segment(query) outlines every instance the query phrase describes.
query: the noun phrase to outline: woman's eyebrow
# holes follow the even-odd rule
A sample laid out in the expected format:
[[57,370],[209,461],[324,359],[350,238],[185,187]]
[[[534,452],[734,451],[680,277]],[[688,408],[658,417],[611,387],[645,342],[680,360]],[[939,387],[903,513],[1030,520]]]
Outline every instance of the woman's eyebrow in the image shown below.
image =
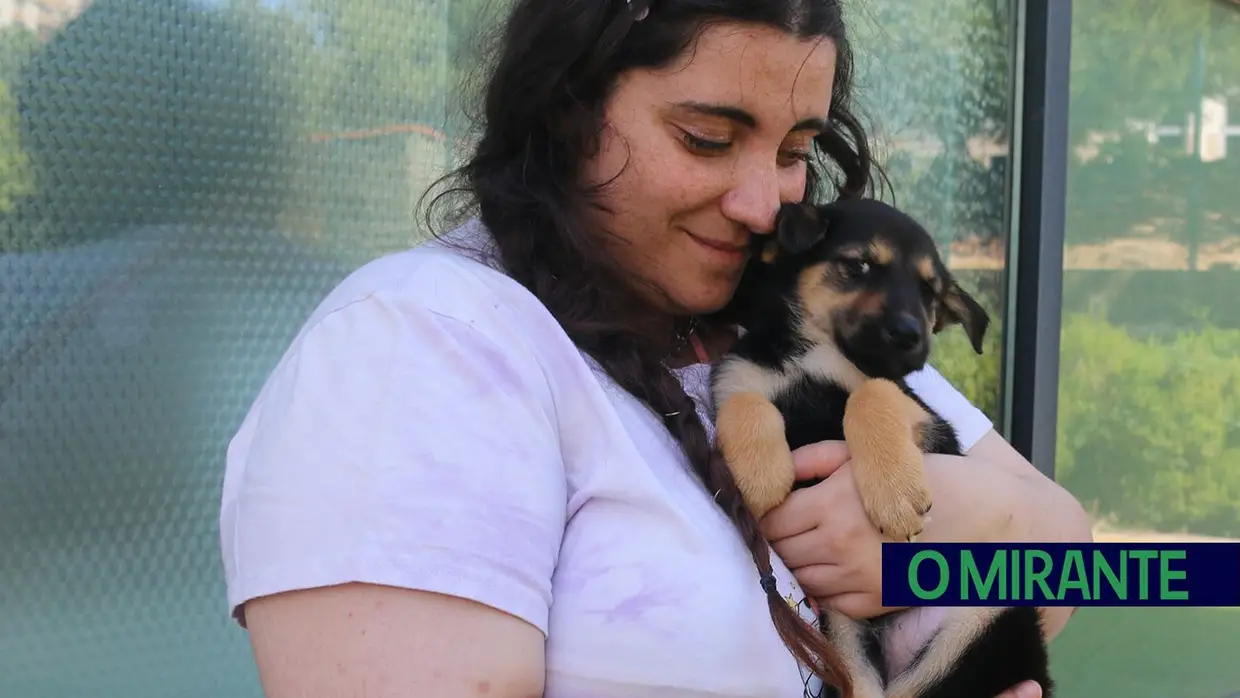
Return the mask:
[[[676,107],[707,115],[725,118],[752,129],[757,127],[758,121],[753,115],[741,108],[724,104],[719,104],[696,101],[684,101],[676,103]],[[822,132],[828,130],[826,118],[810,117],[797,122],[791,130],[794,131],[809,130]]]

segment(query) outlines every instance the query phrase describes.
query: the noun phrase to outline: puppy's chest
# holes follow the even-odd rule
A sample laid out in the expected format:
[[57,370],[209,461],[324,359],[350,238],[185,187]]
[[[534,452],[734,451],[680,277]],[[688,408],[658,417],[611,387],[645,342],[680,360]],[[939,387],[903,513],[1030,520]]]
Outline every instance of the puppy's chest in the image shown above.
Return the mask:
[[811,443],[827,440],[843,440],[843,420],[848,394],[845,389],[827,380],[809,375],[800,378],[774,396],[772,402],[784,416],[786,440],[792,450]]

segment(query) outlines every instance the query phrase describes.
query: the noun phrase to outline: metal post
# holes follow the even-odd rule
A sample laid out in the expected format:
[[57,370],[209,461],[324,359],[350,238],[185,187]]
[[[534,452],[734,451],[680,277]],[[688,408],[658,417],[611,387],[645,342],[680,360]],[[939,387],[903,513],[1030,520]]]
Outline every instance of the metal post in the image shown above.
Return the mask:
[[[1194,61],[1190,77],[1190,87],[1192,102],[1191,114],[1193,127],[1186,135],[1191,141],[1189,152],[1190,158],[1186,165],[1189,173],[1189,180],[1186,195],[1186,240],[1188,251],[1188,271],[1193,272],[1198,271],[1198,255],[1200,239],[1202,196],[1201,196],[1203,160],[1204,130],[1203,117],[1205,93],[1205,78],[1206,62],[1204,33],[1207,29],[1203,27],[1196,34]],[[1212,5],[1208,11],[1212,11]]]
[[1068,139],[1069,77],[1071,33],[1071,0],[1022,0],[1019,14],[1022,68],[1017,73],[1015,137],[1014,226],[1009,253],[1009,309],[1005,340],[1005,383],[1002,431],[1015,448],[1047,475],[1054,476],[1059,378],[1059,356]]

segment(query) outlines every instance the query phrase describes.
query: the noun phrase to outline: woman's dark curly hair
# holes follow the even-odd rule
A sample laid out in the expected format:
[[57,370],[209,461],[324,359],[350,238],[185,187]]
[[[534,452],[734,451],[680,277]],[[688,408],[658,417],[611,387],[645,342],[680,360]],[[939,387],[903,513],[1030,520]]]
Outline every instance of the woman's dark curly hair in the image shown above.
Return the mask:
[[[441,181],[455,183],[445,194],[462,193],[495,240],[505,271],[539,298],[579,346],[601,364],[612,379],[660,415],[702,481],[734,523],[752,553],[760,574],[771,572],[770,549],[696,415],[695,406],[665,362],[673,340],[666,317],[633,290],[633,280],[605,252],[591,207],[600,207],[596,191],[582,182],[583,165],[599,144],[606,100],[622,71],[664,66],[690,48],[707,22],[745,22],[773,26],[798,37],[831,39],[838,50],[828,130],[815,139],[817,155],[808,175],[805,200],[863,195],[873,184],[874,167],[864,131],[851,108],[853,60],[837,0],[517,0],[499,34],[493,64],[487,67],[479,143],[464,164]],[[847,689],[850,682],[834,648],[774,591],[766,592],[777,632],[796,657],[829,684]]]

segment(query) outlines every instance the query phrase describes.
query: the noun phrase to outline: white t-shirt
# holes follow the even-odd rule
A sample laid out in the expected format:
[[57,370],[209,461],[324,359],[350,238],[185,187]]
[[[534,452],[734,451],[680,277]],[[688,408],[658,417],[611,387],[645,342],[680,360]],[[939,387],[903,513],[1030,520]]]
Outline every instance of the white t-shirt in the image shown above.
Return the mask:
[[[750,554],[656,416],[595,369],[533,295],[494,268],[434,243],[379,258],[356,271],[325,298],[281,359],[228,447],[220,524],[229,608],[274,592],[357,581],[421,589],[466,597],[522,617],[547,635],[546,698],[694,697],[799,698],[819,695],[775,632]],[[954,423],[967,449],[991,427],[989,420],[931,368],[911,379],[916,392]],[[706,421],[706,365],[678,371]],[[774,559],[780,592],[812,619],[803,593],[785,567]],[[457,234],[481,233],[475,223]]]

